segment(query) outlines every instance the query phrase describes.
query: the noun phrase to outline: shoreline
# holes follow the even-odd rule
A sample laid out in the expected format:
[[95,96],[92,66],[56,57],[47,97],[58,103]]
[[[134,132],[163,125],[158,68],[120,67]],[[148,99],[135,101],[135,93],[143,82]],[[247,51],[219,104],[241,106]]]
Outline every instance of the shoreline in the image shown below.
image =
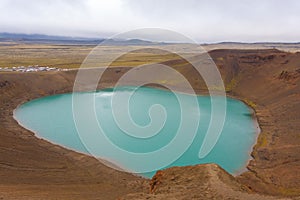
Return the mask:
[[[24,128],[33,134],[33,136],[39,139],[44,140],[51,144],[55,146],[58,146],[65,149],[69,151],[73,151],[73,152],[87,156],[92,157],[96,159],[103,164],[115,170],[122,172],[129,173],[135,176],[146,179],[152,179],[141,175],[131,172],[115,162],[110,160],[109,158],[99,157],[95,157],[91,154],[79,151],[75,149],[65,146],[61,144],[56,143],[48,139],[41,137],[38,133],[31,129],[23,125],[17,120],[15,116],[15,112],[18,108],[24,104],[37,99],[32,99],[34,100],[27,101],[24,102],[18,105],[13,111],[13,116],[12,116],[14,120],[20,127]],[[44,97],[39,97],[41,98],[50,97],[48,96],[42,96]],[[62,94],[57,94],[60,95],[64,95]]]
[[260,124],[259,124],[255,109],[253,108],[249,105],[244,102],[245,101],[239,100],[245,103],[244,104],[248,106],[252,112],[253,116],[251,116],[253,119],[253,124],[256,131],[254,138],[255,138],[253,144],[251,146],[250,150],[248,151],[249,159],[248,158],[247,162],[243,168],[245,169],[240,171],[234,174],[235,177],[241,175],[249,170],[248,166],[251,161],[251,160],[255,159],[252,155],[254,148],[257,144],[259,136],[261,132]]

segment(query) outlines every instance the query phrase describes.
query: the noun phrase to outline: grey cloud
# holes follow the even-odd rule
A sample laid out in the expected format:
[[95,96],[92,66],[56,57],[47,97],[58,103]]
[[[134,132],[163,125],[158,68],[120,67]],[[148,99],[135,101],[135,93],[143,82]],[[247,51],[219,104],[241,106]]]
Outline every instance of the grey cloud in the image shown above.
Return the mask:
[[296,0],[246,0],[242,1],[238,0],[229,0],[225,1],[221,0],[150,0],[112,0],[108,1],[92,0],[54,0],[50,1],[34,0],[0,0],[0,32],[14,32],[37,33],[60,35],[85,36],[94,36],[105,37],[117,33],[139,28],[152,27],[164,28],[180,32],[196,40],[203,42],[232,41],[295,41],[299,40],[300,28],[298,24],[300,20],[300,1]]

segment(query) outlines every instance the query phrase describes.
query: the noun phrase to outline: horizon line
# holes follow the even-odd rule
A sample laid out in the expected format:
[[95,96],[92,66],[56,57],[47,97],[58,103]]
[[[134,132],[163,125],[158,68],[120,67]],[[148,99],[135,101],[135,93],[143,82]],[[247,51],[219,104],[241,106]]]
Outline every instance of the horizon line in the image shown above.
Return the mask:
[[[120,41],[124,41],[139,40],[144,42],[159,43],[163,43],[170,44],[174,43],[183,44],[187,44],[187,43],[188,42],[180,41],[171,41],[155,40],[151,40],[139,38],[121,38],[99,37],[80,36],[64,35],[54,35],[50,34],[34,33],[29,33],[7,32],[0,32],[0,40],[3,39],[21,39],[42,40],[49,40],[47,41],[55,40],[59,41],[59,40],[63,41],[65,38],[65,40],[74,41],[84,41],[89,42],[96,41],[103,40],[101,41],[108,40],[112,40],[117,42]],[[222,40],[219,40],[221,41],[208,42],[202,41],[204,42],[199,42],[196,44],[203,45],[225,44],[227,43],[230,44],[230,43],[235,44],[300,44],[300,40],[298,41],[250,41],[252,42],[246,41]],[[16,36],[14,37],[3,37],[3,35],[7,35]],[[42,38],[43,37],[50,37],[48,38]],[[37,38],[34,38],[35,35]],[[192,44],[193,43],[188,43],[188,44]],[[28,38],[25,37],[27,36]],[[52,39],[50,38],[53,37]]]

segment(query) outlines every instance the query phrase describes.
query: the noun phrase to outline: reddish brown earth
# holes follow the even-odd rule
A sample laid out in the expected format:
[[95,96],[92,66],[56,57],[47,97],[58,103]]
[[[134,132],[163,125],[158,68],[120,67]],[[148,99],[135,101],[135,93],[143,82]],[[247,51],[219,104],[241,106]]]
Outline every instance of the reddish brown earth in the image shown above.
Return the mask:
[[[295,198],[300,195],[300,100],[300,53],[288,53],[275,50],[215,50],[209,53],[218,66],[225,81],[226,89],[229,95],[243,100],[254,107],[261,128],[261,132],[252,153],[253,159],[248,165],[248,171],[234,178],[216,165],[203,165],[171,168],[163,171],[150,181],[122,172],[112,170],[91,157],[71,151],[37,138],[29,131],[19,126],[12,116],[15,108],[20,104],[39,97],[60,93],[71,92],[77,71],[28,73],[0,73],[0,198],[7,199],[115,199],[122,196],[126,199],[214,199],[272,199],[261,194],[269,194]],[[166,63],[177,69],[188,78],[196,91],[203,91],[203,86],[192,68],[179,59]],[[100,87],[112,87],[118,79],[128,68],[109,68],[101,82]],[[89,88],[88,82],[81,88]]]
[[[222,62],[216,61],[229,83],[233,78],[236,82],[230,92],[231,95],[243,99],[253,105],[256,113],[261,130],[257,143],[252,153],[253,159],[248,166],[249,172],[244,173],[237,178],[243,183],[249,186],[254,190],[263,193],[289,195],[300,195],[300,85],[300,53],[286,53],[275,50],[258,53],[254,51],[236,51],[238,50],[227,51],[217,50],[211,54],[215,61],[220,57],[225,58]],[[225,68],[231,68],[229,71]]]

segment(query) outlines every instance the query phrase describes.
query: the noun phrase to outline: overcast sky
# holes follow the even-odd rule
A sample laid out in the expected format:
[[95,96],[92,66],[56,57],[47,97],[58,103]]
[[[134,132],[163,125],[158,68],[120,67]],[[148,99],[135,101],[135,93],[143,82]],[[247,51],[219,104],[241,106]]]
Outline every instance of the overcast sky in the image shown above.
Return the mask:
[[91,37],[109,37],[115,34],[122,32],[140,28],[147,28],[151,27],[169,29],[183,34],[199,42],[242,41],[247,42],[270,41],[276,41],[289,42],[300,41],[300,0],[294,0],[188,0],[0,0],[0,32],[29,33],[36,33],[52,35],[78,36]]

